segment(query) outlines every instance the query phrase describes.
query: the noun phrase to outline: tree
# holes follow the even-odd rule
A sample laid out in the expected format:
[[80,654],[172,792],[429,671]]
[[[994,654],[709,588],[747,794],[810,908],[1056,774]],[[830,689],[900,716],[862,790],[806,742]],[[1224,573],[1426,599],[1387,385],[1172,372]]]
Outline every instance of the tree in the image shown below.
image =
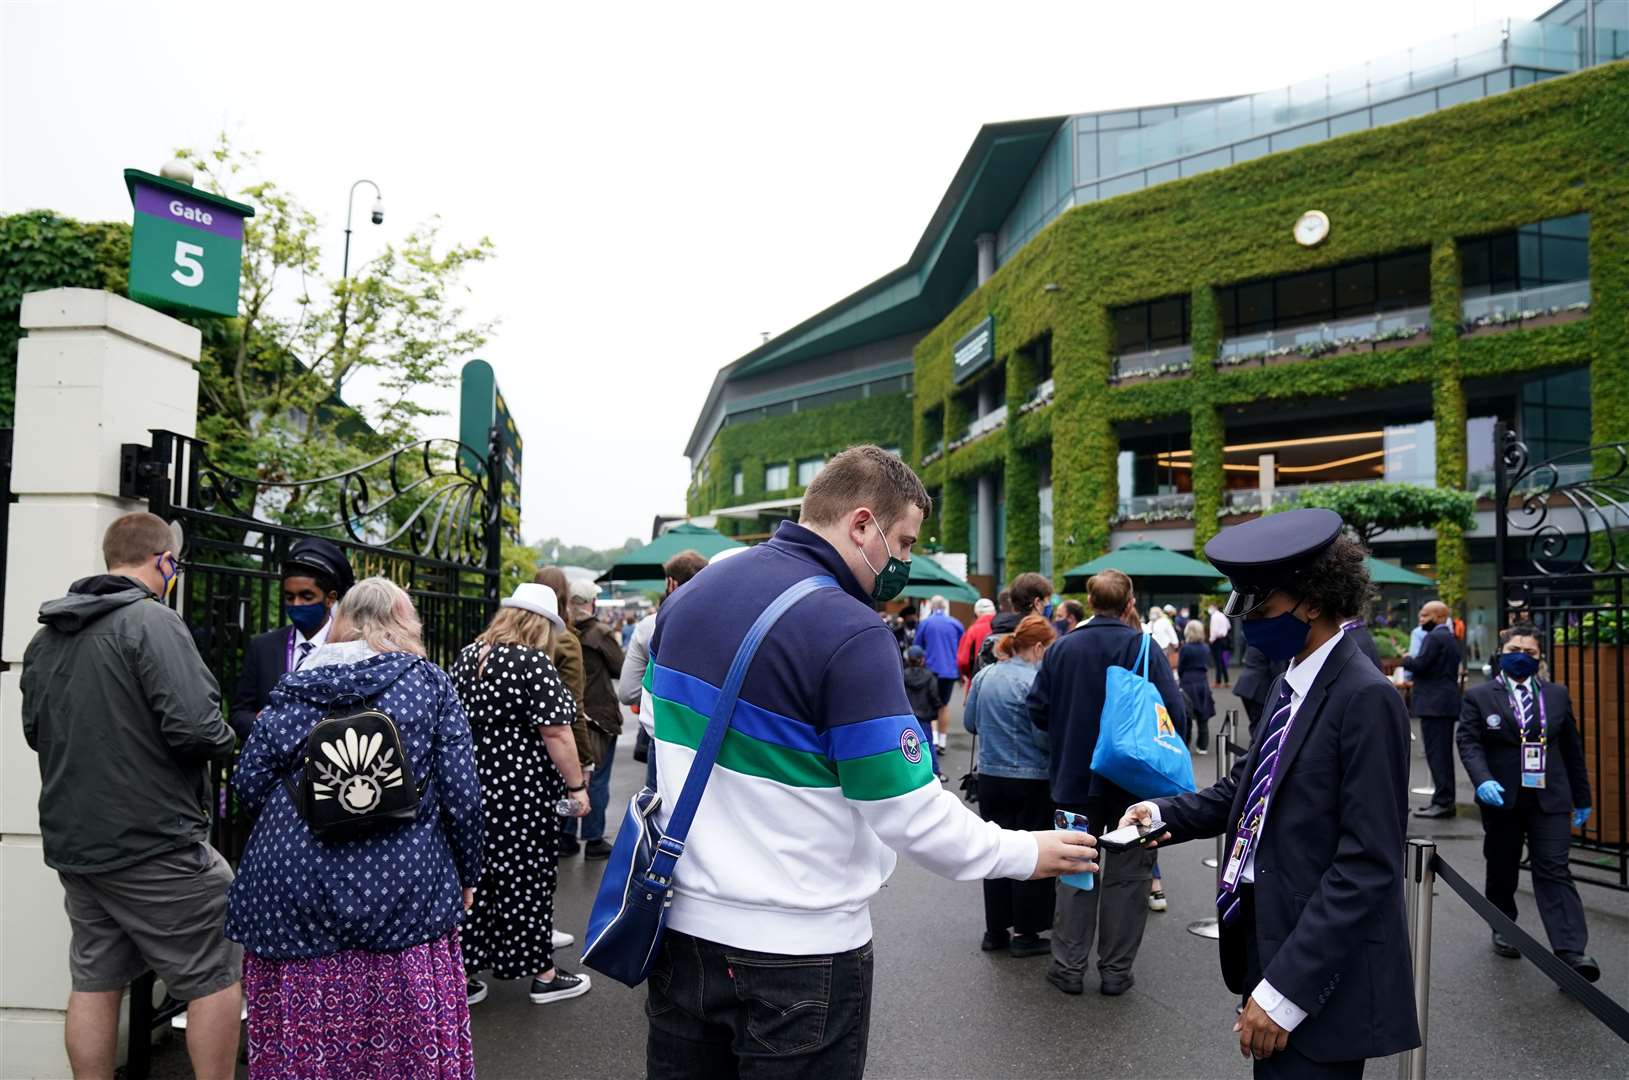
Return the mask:
[[1350,531],[1368,548],[1382,532],[1410,528],[1436,528],[1443,523],[1458,525],[1461,529],[1470,530],[1475,523],[1475,497],[1469,492],[1401,483],[1359,482],[1309,488],[1275,504],[1267,513],[1303,508],[1325,508],[1339,513]]

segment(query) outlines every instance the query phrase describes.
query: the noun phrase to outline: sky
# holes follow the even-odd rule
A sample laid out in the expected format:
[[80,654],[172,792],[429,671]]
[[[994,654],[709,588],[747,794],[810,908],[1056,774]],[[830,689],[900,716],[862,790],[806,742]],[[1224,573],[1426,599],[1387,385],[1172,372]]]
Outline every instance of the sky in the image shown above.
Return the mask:
[[[324,264],[338,276],[348,188],[365,176],[383,189],[386,223],[367,224],[370,199],[358,193],[352,266],[436,215],[448,240],[493,239],[498,257],[469,276],[471,316],[500,321],[484,350],[525,439],[523,534],[603,547],[650,534],[654,515],[682,513],[689,472],[683,449],[717,368],[905,262],[982,123],[1260,91],[1349,66],[1503,17],[1533,18],[1552,0],[1228,0],[920,2],[517,4],[281,0],[279,4],[0,0],[0,213],[45,207],[80,219],[130,219],[122,168],[157,170],[177,146],[205,147],[223,130],[321,217]],[[450,415],[427,424],[426,435],[456,435],[456,392],[425,395]]]

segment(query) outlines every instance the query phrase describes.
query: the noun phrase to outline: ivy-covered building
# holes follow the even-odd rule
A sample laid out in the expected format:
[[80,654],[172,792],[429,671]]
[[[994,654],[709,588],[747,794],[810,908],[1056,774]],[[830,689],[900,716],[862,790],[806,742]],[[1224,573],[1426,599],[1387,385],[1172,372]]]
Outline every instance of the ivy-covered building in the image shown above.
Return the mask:
[[[788,513],[825,456],[861,439],[899,447],[936,494],[937,519],[924,532],[992,581],[1029,569],[1051,572],[1138,538],[1193,552],[1218,529],[1305,485],[1390,480],[1478,490],[1491,487],[1494,420],[1505,419],[1540,457],[1629,437],[1629,62],[1629,6],[1566,1],[1532,22],[1508,21],[1312,82],[1240,98],[992,125],[980,133],[908,265],[721,370],[688,450],[695,470],[688,509],[738,533],[760,532]],[[1380,536],[1378,554],[1435,571],[1445,594],[1483,612],[1492,606],[1491,513],[1485,506],[1468,537],[1455,527]]]

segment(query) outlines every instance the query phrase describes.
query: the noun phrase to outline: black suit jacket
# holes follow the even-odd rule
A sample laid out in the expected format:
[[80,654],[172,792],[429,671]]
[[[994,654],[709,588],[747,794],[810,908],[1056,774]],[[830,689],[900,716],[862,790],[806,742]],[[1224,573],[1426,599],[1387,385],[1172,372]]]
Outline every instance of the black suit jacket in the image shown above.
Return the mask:
[[[1474,785],[1493,779],[1504,787],[1504,806],[1512,808],[1521,789],[1520,733],[1506,688],[1499,682],[1491,680],[1467,691],[1455,735],[1461,759]],[[1592,805],[1592,795],[1581,740],[1565,686],[1542,682],[1539,689],[1547,716],[1546,787],[1533,790],[1542,813],[1563,813]]]
[[1379,654],[1371,634],[1365,626],[1357,626],[1345,632],[1359,651],[1372,662],[1378,670],[1381,665]]
[[1234,680],[1233,691],[1243,701],[1260,704],[1265,703],[1269,691],[1274,681],[1286,668],[1286,663],[1273,663],[1258,649],[1247,645],[1242,661],[1241,670]]
[[1459,673],[1462,657],[1461,645],[1447,624],[1441,624],[1428,632],[1416,655],[1403,658],[1402,665],[1413,674],[1412,697],[1415,715],[1425,717],[1457,717],[1460,713],[1462,701],[1459,686]]
[[[1092,805],[1090,813],[1119,815],[1125,806],[1145,793],[1127,793],[1092,772],[1090,765],[1099,735],[1106,693],[1106,677],[1109,667],[1133,668],[1146,635],[1115,619],[1097,615],[1047,649],[1027,699],[1027,709],[1033,726],[1049,732],[1051,792],[1054,800],[1064,807]],[[1158,691],[1177,732],[1185,731],[1187,719],[1181,692],[1164,651],[1150,641],[1147,661],[1149,678]]]
[[[1343,637],[1333,648],[1297,713],[1280,757],[1279,772],[1255,856],[1255,918],[1223,925],[1219,944],[1224,978],[1231,991],[1249,993],[1244,934],[1254,933],[1264,979],[1309,1015],[1291,1035],[1292,1045],[1317,1062],[1388,1056],[1419,1045],[1403,892],[1403,867],[1410,743],[1408,720],[1397,691],[1361,654],[1350,638]],[[1156,800],[1175,842],[1225,834],[1230,851],[1260,749],[1258,740],[1229,777],[1198,793]]]
[[229,723],[240,739],[247,739],[256,716],[266,705],[270,692],[287,670],[289,638],[295,631],[291,625],[252,637],[246,649],[243,664],[231,703]]

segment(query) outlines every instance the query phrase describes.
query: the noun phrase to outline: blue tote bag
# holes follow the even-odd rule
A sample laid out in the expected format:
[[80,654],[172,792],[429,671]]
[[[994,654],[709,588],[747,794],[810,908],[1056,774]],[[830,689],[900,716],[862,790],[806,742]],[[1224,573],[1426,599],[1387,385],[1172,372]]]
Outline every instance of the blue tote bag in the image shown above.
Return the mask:
[[1174,795],[1195,790],[1191,759],[1184,736],[1178,733],[1158,691],[1148,677],[1151,635],[1144,634],[1137,660],[1132,668],[1109,667],[1107,674],[1105,700],[1099,735],[1090,768],[1139,799]]
[[665,831],[657,822],[661,796],[647,787],[632,798],[618,834],[590,915],[582,961],[590,967],[629,986],[637,986],[647,978],[662,938],[672,897],[675,868],[685,849],[686,837],[733,716],[744,677],[760,644],[770,629],[789,608],[818,589],[839,587],[832,577],[817,574],[790,585],[760,615],[739,645]]

